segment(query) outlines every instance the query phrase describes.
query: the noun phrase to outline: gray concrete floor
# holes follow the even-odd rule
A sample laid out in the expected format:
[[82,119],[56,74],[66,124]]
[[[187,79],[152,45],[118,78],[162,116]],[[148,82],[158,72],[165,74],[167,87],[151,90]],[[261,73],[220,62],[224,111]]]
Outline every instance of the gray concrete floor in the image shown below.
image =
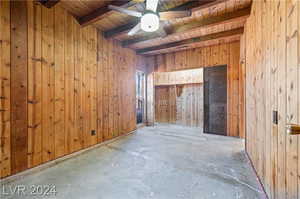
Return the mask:
[[[262,199],[264,195],[247,158],[244,152],[244,141],[240,139],[213,135],[202,134],[199,129],[166,124],[153,127],[145,127],[132,134],[107,145],[100,147],[39,172],[26,176],[22,179],[3,185],[0,198],[20,198],[24,199],[31,198],[106,199],[240,199]],[[57,194],[51,193],[47,196],[38,195],[34,197],[28,192],[39,185],[45,186],[41,192],[46,192],[49,185],[55,185]],[[10,189],[20,185],[25,187],[25,193],[7,195]]]

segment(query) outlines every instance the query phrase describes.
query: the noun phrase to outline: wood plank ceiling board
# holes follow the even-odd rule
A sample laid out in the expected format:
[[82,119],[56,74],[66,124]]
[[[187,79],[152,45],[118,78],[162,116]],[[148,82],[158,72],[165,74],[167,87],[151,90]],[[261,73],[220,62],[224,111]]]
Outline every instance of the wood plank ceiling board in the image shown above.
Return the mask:
[[96,9],[104,6],[108,4],[111,1],[105,1],[87,0],[71,0],[73,1],[67,0],[60,0],[60,5],[70,12],[73,16],[77,17],[81,17],[88,14],[89,13]]
[[[115,38],[119,38],[118,40],[120,40],[120,38],[119,37],[123,35],[123,36],[128,34],[126,33],[132,29],[139,21],[139,19],[138,18],[134,18],[133,20],[125,24],[112,29],[108,30],[104,32],[104,36],[107,38],[113,37]],[[184,3],[179,5],[175,4],[175,6],[163,7],[158,7],[159,11],[175,11],[190,10],[193,8],[205,5],[211,2],[215,2],[217,0],[204,0],[202,1],[190,1],[184,2]],[[162,23],[163,24],[167,23],[166,22],[166,21]],[[135,35],[134,35],[130,37],[135,37]]]
[[201,37],[184,40],[177,42],[166,44],[160,46],[145,48],[146,49],[137,50],[137,53],[145,55],[151,55],[163,53],[174,52],[195,48],[209,46],[239,41],[241,36],[243,33],[243,28],[239,28],[237,29],[231,30],[212,34]]
[[[178,10],[184,9],[182,10],[190,9],[192,10],[196,8],[200,9],[201,10],[196,12],[202,12],[202,10],[206,10],[208,9],[207,5],[212,6],[218,4],[220,4],[228,0],[205,0],[200,3],[197,3],[190,5],[191,1],[173,8],[173,9]],[[124,33],[119,35],[116,37],[115,38],[119,40],[132,39],[139,37],[136,35],[132,36],[128,36],[126,31],[124,31]],[[173,25],[172,26],[171,21],[182,20],[180,19],[171,19],[173,20],[165,21],[164,22],[163,26],[164,26],[166,30],[171,30]],[[144,36],[151,35],[156,36],[152,34],[154,33],[148,34],[150,33],[143,33],[143,32],[138,35],[140,36]],[[187,18],[182,18],[185,19],[191,19],[194,17],[185,17]],[[184,7],[187,6],[187,8]],[[159,36],[159,34],[156,35]],[[181,23],[184,24],[186,23]],[[184,8],[181,8],[182,7]]]
[[136,6],[134,1],[126,0],[122,1],[114,1],[109,3],[111,4],[107,5],[106,5],[95,10],[94,10],[86,15],[85,15],[81,17],[77,17],[77,19],[78,23],[82,26],[86,26],[94,23],[102,19],[105,19],[113,13],[116,12],[108,7],[110,6],[108,5],[112,5],[120,7],[125,7],[131,9],[132,7],[131,8],[132,4],[134,7]]
[[[231,0],[228,0],[224,1],[215,1],[214,4],[209,7],[207,7],[201,8],[204,6],[199,6],[199,9],[193,12],[191,17],[190,17],[175,19],[168,21],[165,26],[165,29],[170,30],[174,29],[174,28],[182,26],[188,24],[192,22],[201,20],[231,12],[250,7],[251,3],[251,1],[250,0],[240,1]],[[130,37],[125,33],[116,38],[116,39],[121,40],[135,39],[137,37]],[[208,5],[210,4],[209,2]]]
[[184,39],[192,38],[196,36],[201,36],[201,35],[209,34],[209,32],[205,30],[209,29],[213,31],[210,32],[219,32],[224,30],[225,24],[227,30],[235,26],[236,23],[243,25],[248,17],[250,13],[250,8],[246,8],[238,11],[224,14],[224,15],[207,18],[198,21],[194,21],[187,24],[176,27],[175,26],[170,34],[163,38],[152,35],[147,36],[123,41],[122,44],[124,46],[136,49],[139,48],[143,48],[153,46],[158,43],[161,44],[177,41]]
[[[117,27],[129,23],[127,22],[135,23],[136,21],[135,17],[130,16],[117,12],[113,11],[111,15],[105,17],[105,18],[94,23],[94,26],[98,28],[103,31],[106,31]],[[178,0],[174,1],[161,1],[159,5],[159,7],[162,9],[160,10],[165,10],[170,9],[185,3],[192,0]],[[140,9],[145,7],[144,3],[137,3],[137,4],[130,7],[128,8],[135,10],[143,11],[143,8],[142,10]]]

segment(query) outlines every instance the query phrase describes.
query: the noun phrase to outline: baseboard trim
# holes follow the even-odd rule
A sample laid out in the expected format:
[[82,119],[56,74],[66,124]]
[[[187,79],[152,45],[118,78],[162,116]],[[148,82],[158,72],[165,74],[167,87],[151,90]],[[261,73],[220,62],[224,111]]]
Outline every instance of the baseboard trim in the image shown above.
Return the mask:
[[110,140],[108,140],[92,146],[88,148],[83,149],[72,153],[61,157],[56,159],[42,164],[32,168],[26,170],[21,172],[14,175],[8,176],[4,178],[0,179],[0,185],[2,185],[10,183],[23,178],[29,175],[39,172],[48,168],[50,168],[62,162],[72,158],[83,154],[97,148],[107,145],[120,139],[127,136],[132,134],[136,132],[136,130],[130,132],[117,137]]

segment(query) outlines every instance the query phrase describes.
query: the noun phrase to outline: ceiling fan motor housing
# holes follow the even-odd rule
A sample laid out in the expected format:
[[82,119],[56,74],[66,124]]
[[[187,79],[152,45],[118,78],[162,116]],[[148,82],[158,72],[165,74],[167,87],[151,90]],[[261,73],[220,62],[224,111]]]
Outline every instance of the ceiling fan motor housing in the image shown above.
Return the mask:
[[160,19],[159,18],[159,14],[150,10],[146,10],[143,14],[141,18],[141,26],[142,30],[143,30],[147,32],[155,32],[159,27],[159,23]]

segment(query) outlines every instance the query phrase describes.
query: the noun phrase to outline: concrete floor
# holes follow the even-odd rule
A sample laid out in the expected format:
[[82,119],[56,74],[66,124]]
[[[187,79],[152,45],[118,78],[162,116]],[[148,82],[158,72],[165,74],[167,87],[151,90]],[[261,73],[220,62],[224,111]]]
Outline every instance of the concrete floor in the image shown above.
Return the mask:
[[[187,199],[261,199],[265,197],[257,180],[243,149],[244,141],[240,139],[227,137],[203,134],[196,128],[191,128],[173,125],[159,125],[154,127],[145,127],[139,130],[134,134],[127,136],[107,145],[95,149],[47,169],[30,175],[11,183],[3,185],[0,199],[13,198],[33,198],[28,192],[32,190],[32,186],[44,185],[43,192],[47,190],[47,185],[55,185],[56,192],[43,197],[39,195],[34,198],[83,199]],[[6,195],[10,188],[18,187],[19,184],[27,188],[25,193]]]

